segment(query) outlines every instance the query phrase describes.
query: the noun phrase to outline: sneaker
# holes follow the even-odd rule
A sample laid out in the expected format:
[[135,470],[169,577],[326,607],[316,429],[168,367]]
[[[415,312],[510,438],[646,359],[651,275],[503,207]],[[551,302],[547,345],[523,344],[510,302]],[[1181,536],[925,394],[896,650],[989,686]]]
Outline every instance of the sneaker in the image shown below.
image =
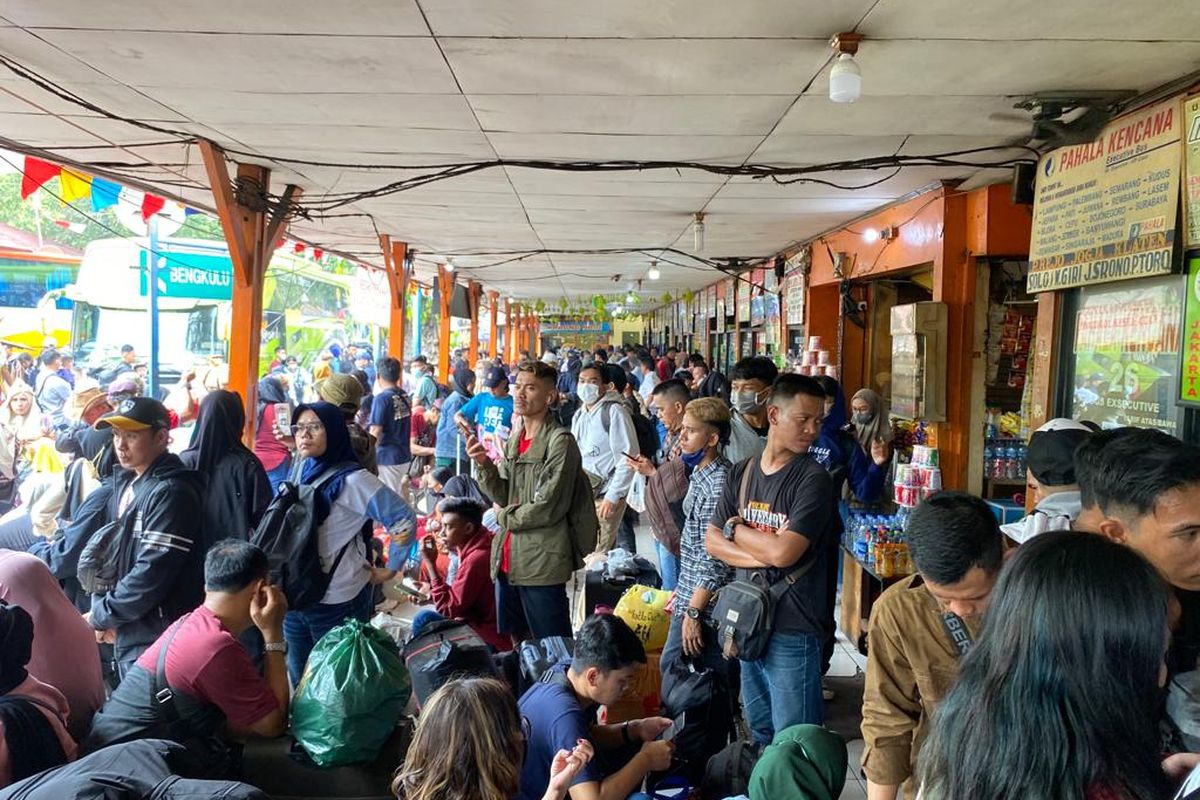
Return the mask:
[[826,702],[832,701],[836,696],[834,691],[828,686],[827,682],[823,680],[822,683],[822,692],[823,700]]

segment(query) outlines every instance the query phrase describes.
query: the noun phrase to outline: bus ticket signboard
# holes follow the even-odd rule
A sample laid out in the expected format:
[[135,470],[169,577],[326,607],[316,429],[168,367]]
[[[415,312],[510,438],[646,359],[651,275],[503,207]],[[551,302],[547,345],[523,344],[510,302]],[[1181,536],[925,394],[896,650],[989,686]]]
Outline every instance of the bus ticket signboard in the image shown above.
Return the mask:
[[1200,96],[1193,96],[1184,101],[1184,182],[1183,200],[1185,212],[1184,229],[1184,246],[1187,250],[1200,248]]
[[1094,142],[1062,147],[1043,155],[1038,164],[1030,254],[1030,269],[1027,284],[1031,293],[1170,273],[1180,187],[1182,107],[1178,97],[1115,119]]
[[1179,391],[1179,404],[1200,406],[1200,256],[1189,259],[1184,302],[1184,318],[1183,339]]

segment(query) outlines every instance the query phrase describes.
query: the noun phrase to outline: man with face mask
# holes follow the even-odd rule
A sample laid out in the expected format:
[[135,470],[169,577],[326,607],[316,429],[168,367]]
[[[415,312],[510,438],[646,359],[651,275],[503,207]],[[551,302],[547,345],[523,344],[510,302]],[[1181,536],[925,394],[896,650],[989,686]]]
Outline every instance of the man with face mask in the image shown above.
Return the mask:
[[758,355],[739,360],[733,368],[730,401],[733,410],[729,443],[724,454],[734,464],[749,458],[760,455],[765,447],[768,433],[767,400],[771,386],[778,375],[778,369],[770,359]]
[[576,392],[582,404],[572,419],[572,433],[579,445],[583,468],[587,472],[596,495],[596,508],[600,523],[597,552],[605,553],[613,546],[626,504],[626,496],[632,483],[633,471],[624,455],[639,456],[640,452],[630,411],[615,388],[615,380],[610,370],[621,370],[614,365],[594,363],[581,370]]

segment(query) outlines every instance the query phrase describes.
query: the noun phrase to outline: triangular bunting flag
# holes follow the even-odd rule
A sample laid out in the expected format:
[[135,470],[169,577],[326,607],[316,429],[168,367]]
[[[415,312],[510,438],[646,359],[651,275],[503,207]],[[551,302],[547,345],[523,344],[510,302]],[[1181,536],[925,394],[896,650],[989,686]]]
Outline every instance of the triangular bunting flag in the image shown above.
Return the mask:
[[164,198],[149,193],[145,193],[141,207],[142,220],[148,222],[149,218],[163,209],[166,202]]
[[119,184],[97,177],[93,177],[91,185],[91,204],[93,212],[116,205],[121,189]]
[[63,167],[60,174],[61,198],[64,203],[71,203],[90,195],[92,177]]
[[300,255],[304,253],[305,249],[305,245],[300,242],[296,242],[294,246],[294,250],[295,254]]
[[26,156],[24,166],[20,192],[22,199],[26,199],[38,188],[60,173],[60,167],[30,156]]
[[188,207],[184,207],[184,214],[185,218],[194,215],[202,213],[195,209]]

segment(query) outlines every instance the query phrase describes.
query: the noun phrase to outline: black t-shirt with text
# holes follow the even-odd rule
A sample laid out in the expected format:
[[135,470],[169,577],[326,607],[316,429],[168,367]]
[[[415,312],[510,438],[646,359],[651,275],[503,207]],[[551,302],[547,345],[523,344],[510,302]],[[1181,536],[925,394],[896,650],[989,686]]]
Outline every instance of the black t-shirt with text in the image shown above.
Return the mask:
[[[730,517],[741,516],[750,526],[766,531],[786,530],[809,539],[809,544],[799,561],[787,568],[761,570],[769,582],[778,580],[813,559],[817,562],[788,589],[775,609],[774,630],[789,633],[805,633],[823,637],[830,634],[826,594],[829,577],[828,560],[833,557],[827,540],[833,535],[831,522],[836,514],[830,476],[822,466],[806,455],[798,455],[784,468],[770,475],[763,474],[758,457],[741,462],[730,470],[725,487],[712,518],[712,524],[721,528]],[[752,468],[742,507],[738,509],[738,497],[744,471]],[[757,570],[737,569],[739,579],[746,579]]]

